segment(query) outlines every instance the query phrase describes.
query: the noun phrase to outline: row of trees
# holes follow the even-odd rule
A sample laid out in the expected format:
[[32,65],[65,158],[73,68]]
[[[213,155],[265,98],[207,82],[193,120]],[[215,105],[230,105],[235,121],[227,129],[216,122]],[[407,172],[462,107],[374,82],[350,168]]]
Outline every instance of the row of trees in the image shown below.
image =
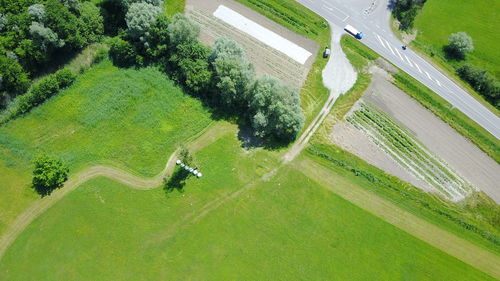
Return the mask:
[[134,2],[129,5],[125,16],[127,27],[125,34],[111,43],[110,56],[116,65],[121,66],[156,64],[189,92],[201,98],[218,110],[230,116],[241,117],[249,123],[258,136],[286,142],[293,140],[302,128],[304,119],[300,104],[300,97],[297,89],[287,86],[278,79],[268,76],[256,77],[254,66],[246,59],[244,51],[240,45],[228,38],[219,38],[211,48],[200,43],[197,39],[200,31],[199,27],[182,14],[174,15],[171,20],[160,13],[161,9],[151,1],[145,2]]
[[4,106],[6,101],[15,96],[26,91],[29,86],[31,77],[41,70],[46,69],[47,64],[51,64],[54,59],[61,59],[61,55],[67,55],[82,49],[89,44],[99,40],[104,31],[103,18],[99,9],[92,2],[76,0],[20,0],[18,1],[0,1],[0,107]]

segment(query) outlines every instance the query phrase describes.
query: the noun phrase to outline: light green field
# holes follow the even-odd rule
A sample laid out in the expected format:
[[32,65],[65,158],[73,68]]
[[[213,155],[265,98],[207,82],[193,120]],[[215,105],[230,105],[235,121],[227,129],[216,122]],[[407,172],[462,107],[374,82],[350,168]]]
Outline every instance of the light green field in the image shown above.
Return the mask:
[[[83,185],[36,220],[15,242],[0,263],[0,274],[10,280],[24,280],[28,275],[30,280],[186,280],[366,280],[375,277],[386,280],[490,280],[486,275],[436,249],[342,199],[310,180],[299,172],[283,167],[270,182],[254,181],[261,175],[273,169],[276,163],[267,152],[259,150],[244,152],[233,133],[229,133],[194,155],[204,170],[204,179],[189,179],[182,193],[175,191],[166,195],[161,188],[149,191],[138,191],[105,179],[97,179]],[[243,192],[231,193],[242,188]],[[229,200],[223,199],[230,193]]]
[[177,145],[200,132],[211,123],[210,115],[198,101],[186,95],[160,72],[154,69],[118,69],[109,62],[105,61],[80,76],[73,86],[59,94],[26,116],[17,119],[0,128],[0,181],[4,195],[0,197],[0,234],[10,221],[32,201],[37,197],[29,186],[31,179],[31,159],[37,152],[44,151],[49,154],[60,156],[70,167],[71,174],[96,163],[107,164],[128,170],[143,176],[153,176],[162,170],[170,154],[176,149]]
[[494,0],[463,0],[459,2],[452,0],[430,0],[425,3],[424,7],[416,19],[415,23],[415,27],[418,31],[416,42],[419,46],[423,46],[427,45],[442,54],[442,47],[446,45],[450,34],[463,31],[472,36],[475,50],[467,56],[472,64],[488,69],[495,77],[500,78],[500,54],[498,51],[498,44],[500,40],[497,35],[497,31],[500,24],[500,18],[497,13],[500,9],[500,1]]

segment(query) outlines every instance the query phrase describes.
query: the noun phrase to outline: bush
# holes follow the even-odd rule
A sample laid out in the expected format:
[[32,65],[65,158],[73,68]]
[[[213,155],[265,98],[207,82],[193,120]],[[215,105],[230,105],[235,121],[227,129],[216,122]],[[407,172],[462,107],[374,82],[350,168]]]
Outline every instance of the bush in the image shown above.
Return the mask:
[[28,112],[33,108],[41,104],[46,100],[54,95],[60,90],[69,86],[73,83],[76,77],[71,71],[63,69],[42,79],[35,85],[30,89],[28,93],[20,97],[18,103],[18,107],[14,112],[12,118]]
[[474,49],[473,44],[473,39],[464,32],[457,32],[459,33],[454,33],[450,35],[449,40],[449,44],[445,48],[445,50],[449,56],[458,59],[464,59],[466,54],[466,53],[470,52]]
[[29,85],[29,81],[27,73],[23,69],[21,65],[15,60],[6,56],[0,55],[0,92],[6,92],[12,97],[18,94],[25,92]]
[[44,154],[42,154],[35,157],[34,162],[33,178],[32,183],[34,188],[39,194],[43,196],[48,195],[56,188],[60,188],[67,179],[68,174],[69,170],[67,166],[59,159],[50,157]]
[[134,46],[130,43],[126,41],[119,38],[116,38],[111,42],[110,47],[109,54],[113,64],[122,67],[129,67],[137,63],[137,55]]
[[466,81],[477,91],[481,94],[491,103],[498,108],[500,107],[500,82],[492,76],[488,74],[486,70],[479,68],[469,64],[465,64],[457,69],[457,73],[460,77]]

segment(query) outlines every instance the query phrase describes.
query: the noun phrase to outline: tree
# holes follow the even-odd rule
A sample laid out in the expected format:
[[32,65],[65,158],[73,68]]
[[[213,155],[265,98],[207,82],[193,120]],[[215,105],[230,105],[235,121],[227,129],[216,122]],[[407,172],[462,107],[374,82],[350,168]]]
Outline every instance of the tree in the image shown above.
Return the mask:
[[19,63],[15,60],[6,56],[0,56],[0,92],[4,91],[10,94],[11,97],[25,92],[29,86],[29,81],[27,73],[23,69]]
[[455,33],[451,34],[448,41],[449,43],[446,49],[449,54],[458,59],[464,59],[466,54],[466,53],[470,52],[474,49],[473,45],[473,41],[471,37],[469,36],[464,32],[457,32],[459,33]]
[[241,109],[246,107],[248,103],[247,95],[248,89],[255,78],[255,71],[253,65],[246,60],[243,49],[233,40],[225,38],[220,38],[215,43],[212,49],[209,60],[214,71],[213,88],[213,94],[218,104],[225,106],[231,110]]
[[60,188],[67,179],[68,174],[69,170],[67,166],[60,159],[56,158],[50,157],[44,154],[40,154],[35,157],[34,162],[33,178],[32,182],[33,186],[38,193],[43,196],[48,195],[56,188]]
[[164,3],[162,0],[120,0],[122,1],[122,5],[127,8],[131,6],[133,4],[142,2],[150,4],[157,7],[163,7]]
[[279,80],[273,77],[265,76],[258,79],[253,85],[250,91],[250,111],[253,113],[250,119],[252,126],[255,131],[255,135],[262,137],[270,137],[280,141],[293,141],[302,128],[304,121],[304,117],[300,105],[300,97],[297,89],[288,86],[284,84]]
[[169,39],[168,26],[170,22],[167,16],[163,14],[159,14],[149,30],[149,37],[147,38],[148,48],[146,48],[146,55],[151,59],[155,60],[161,64],[163,64],[168,59],[169,53]]
[[40,22],[44,22],[45,20],[45,6],[42,4],[34,4],[28,7],[28,14],[36,21]]
[[45,51],[48,51],[52,47],[58,48],[64,46],[64,41],[59,39],[57,34],[49,28],[40,23],[36,22],[32,22],[30,26],[30,33],[36,42],[38,42],[38,46]]
[[45,26],[49,28],[57,34],[59,39],[61,39],[65,46],[71,49],[76,50],[80,49],[86,44],[85,40],[80,33],[78,19],[75,14],[71,13],[66,6],[57,0],[48,0],[45,6],[46,16],[46,21]]
[[399,0],[394,2],[394,6],[392,10],[393,16],[400,21],[400,26],[398,27],[402,30],[408,30],[413,28],[413,23],[419,9],[421,9],[426,1],[427,0]]
[[200,31],[199,26],[194,23],[188,18],[183,14],[175,14],[172,19],[171,23],[169,24],[168,28],[169,38],[172,45],[178,45],[192,43],[196,41]]
[[162,10],[158,7],[144,2],[140,2],[131,4],[129,9],[126,15],[126,21],[128,29],[128,33],[132,38],[137,39],[141,39],[141,41],[145,41],[148,32],[151,26],[155,21],[158,14],[160,14]]
[[7,29],[8,21],[9,23],[8,19],[8,16],[4,14],[0,13],[0,32],[2,32]]
[[209,48],[196,41],[195,42],[178,45],[176,47],[168,61],[169,65],[168,67],[173,76],[174,79],[183,84],[191,91],[195,93],[198,93],[203,90],[208,88],[212,74],[210,70],[207,60],[209,53]]
[[137,55],[133,45],[128,42],[123,40],[118,37],[111,42],[110,47],[109,53],[112,60],[115,65],[122,67],[128,67],[133,65],[136,63]]
[[92,43],[98,41],[100,37],[104,32],[103,18],[98,7],[96,7],[93,3],[89,2],[83,2],[78,5],[78,9],[80,16],[78,19],[78,29],[86,44]]

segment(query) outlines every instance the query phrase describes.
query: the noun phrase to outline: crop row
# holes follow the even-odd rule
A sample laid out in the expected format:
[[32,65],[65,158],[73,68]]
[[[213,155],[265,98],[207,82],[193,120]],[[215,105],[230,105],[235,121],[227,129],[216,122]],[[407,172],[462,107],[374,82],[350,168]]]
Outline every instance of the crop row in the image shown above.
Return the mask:
[[347,117],[347,121],[366,134],[371,140],[385,151],[389,156],[415,176],[423,180],[446,197],[450,199],[461,199],[469,193],[471,188],[470,184],[455,173],[445,162],[434,155],[430,152],[417,140],[412,137],[409,133],[383,112],[372,105],[364,103],[360,103],[360,108]]

